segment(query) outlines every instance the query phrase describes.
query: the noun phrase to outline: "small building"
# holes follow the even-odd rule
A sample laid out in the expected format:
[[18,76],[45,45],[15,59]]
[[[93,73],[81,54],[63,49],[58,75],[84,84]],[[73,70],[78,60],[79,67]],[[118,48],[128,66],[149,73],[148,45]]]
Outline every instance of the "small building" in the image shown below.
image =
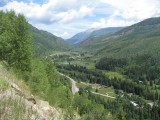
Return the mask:
[[127,95],[130,97],[134,96],[133,95],[133,93],[128,93]]
[[156,85],[156,88],[160,88],[160,85]]
[[68,65],[70,63],[68,61],[64,61],[64,63],[62,64]]
[[139,108],[141,108],[138,106],[140,105],[134,102],[135,101],[130,101],[130,102],[134,107],[138,109]]
[[152,107],[153,107],[154,103],[146,103],[149,105]]
[[139,83],[143,83],[143,81],[139,81]]

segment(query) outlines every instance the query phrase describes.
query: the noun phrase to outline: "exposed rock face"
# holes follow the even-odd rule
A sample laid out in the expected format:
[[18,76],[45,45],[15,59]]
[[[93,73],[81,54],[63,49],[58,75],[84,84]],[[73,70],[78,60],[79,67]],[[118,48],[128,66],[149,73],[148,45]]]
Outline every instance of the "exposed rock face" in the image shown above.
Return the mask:
[[36,100],[32,97],[28,98],[26,99],[34,104],[36,104]]
[[[56,116],[60,116],[59,112],[53,107],[51,107],[47,101],[45,101],[39,100],[37,104],[33,105],[32,110],[38,114],[40,119],[43,120],[58,120],[58,117]],[[34,115],[33,114],[32,118],[36,117]]]
[[[5,103],[11,99],[13,101],[20,106],[22,106],[23,107],[21,112],[22,112],[23,115],[22,116],[20,119],[27,120],[29,119],[34,120],[63,120],[63,116],[60,111],[59,111],[55,108],[49,105],[50,104],[46,101],[41,100],[37,99],[36,100],[34,96],[28,97],[26,97],[25,93],[21,90],[19,86],[15,84],[11,78],[6,76],[0,69],[0,75],[8,84],[9,82],[9,88],[4,91],[0,91],[0,101],[3,103],[1,104]],[[16,119],[11,117],[13,116],[9,115],[15,112],[14,110],[14,106],[4,105],[0,105],[0,107],[4,107],[4,110],[2,114],[0,112],[0,120],[14,120]],[[13,110],[12,108],[13,106]]]
[[[60,118],[60,112],[55,108],[49,105],[50,104],[46,101],[41,100],[37,100],[37,103],[36,100],[33,98],[28,98],[28,99],[21,96],[18,95],[20,94],[16,94],[15,90],[12,88],[11,88],[7,90],[2,93],[0,93],[0,99],[4,99],[6,100],[11,98],[12,99],[20,103],[17,104],[22,104],[25,108],[26,109],[24,114],[24,119],[28,120],[28,115],[31,120],[59,120],[63,118]],[[12,120],[11,118],[10,120]]]

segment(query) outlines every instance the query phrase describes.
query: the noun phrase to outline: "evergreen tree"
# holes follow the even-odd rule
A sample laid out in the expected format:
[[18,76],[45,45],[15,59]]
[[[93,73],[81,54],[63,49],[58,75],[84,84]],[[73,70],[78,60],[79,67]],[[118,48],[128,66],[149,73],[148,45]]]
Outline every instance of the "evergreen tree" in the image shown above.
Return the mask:
[[123,112],[122,108],[120,108],[116,115],[115,119],[113,120],[126,120],[124,110]]

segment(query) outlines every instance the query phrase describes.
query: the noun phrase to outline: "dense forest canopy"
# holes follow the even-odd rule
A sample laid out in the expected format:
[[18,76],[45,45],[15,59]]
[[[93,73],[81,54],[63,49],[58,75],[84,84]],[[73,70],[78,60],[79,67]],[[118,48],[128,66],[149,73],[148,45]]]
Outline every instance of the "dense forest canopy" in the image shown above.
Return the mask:
[[16,15],[14,11],[10,11],[5,13],[2,11],[0,11],[0,59],[6,61],[10,66],[14,67],[23,71],[30,71],[31,69],[31,62],[33,51],[31,34],[29,31],[28,23],[27,22],[24,16],[20,14]]
[[99,58],[104,57],[113,57],[118,58],[135,57],[140,55],[147,54],[160,58],[160,49],[159,47],[160,43],[159,38],[160,40],[160,26],[159,28],[160,22],[160,17],[155,17],[157,18],[152,18],[144,20],[140,22],[124,28],[121,30],[111,35],[107,36],[102,36],[96,37],[92,40],[88,41],[84,41],[84,44],[80,43],[77,46],[87,51],[92,52],[96,55],[95,56]]

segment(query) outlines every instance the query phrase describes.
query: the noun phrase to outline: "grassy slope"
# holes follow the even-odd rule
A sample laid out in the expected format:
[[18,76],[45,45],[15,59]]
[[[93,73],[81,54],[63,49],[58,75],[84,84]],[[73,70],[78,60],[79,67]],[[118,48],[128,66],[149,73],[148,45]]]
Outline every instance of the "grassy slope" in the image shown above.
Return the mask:
[[2,92],[6,90],[9,86],[9,85],[4,79],[0,77],[0,91]]
[[117,72],[108,71],[104,74],[106,74],[106,77],[107,75],[109,79],[115,79],[113,78],[121,79],[121,80],[125,78],[125,76]]
[[[41,100],[41,98],[37,96],[33,96],[30,90],[30,89],[24,81],[17,78],[15,74],[11,70],[9,71],[5,68],[1,62],[0,63],[0,119],[5,120],[19,120],[26,119],[28,120],[32,118],[34,119],[33,117],[34,115],[35,119],[40,119],[45,118],[50,119],[54,117],[56,119],[63,119],[63,115],[67,114],[68,113],[64,110],[60,108],[56,107],[56,108],[49,105],[50,104],[46,101]],[[32,98],[36,100],[36,104],[34,104],[28,100],[28,98]]]
[[[30,93],[29,89],[28,88],[25,83],[20,80],[16,80],[15,78],[16,78],[12,73],[7,71],[2,64],[1,62],[0,65],[0,104],[0,119],[11,119],[9,120],[18,119],[24,119],[22,118],[30,119],[31,116],[29,114],[30,114],[29,111],[31,111],[31,109],[29,109],[28,108],[28,113],[26,113],[26,107],[23,101],[24,101],[21,95],[21,98],[15,97],[20,94],[19,93],[19,92],[16,92],[16,96],[14,92],[14,91],[9,82],[10,81],[19,86],[21,86],[20,89],[22,90],[21,93],[23,93],[28,96]],[[10,91],[12,91],[11,94],[12,97],[9,97]],[[29,115],[25,115],[27,114]],[[6,92],[7,91],[9,92]]]

